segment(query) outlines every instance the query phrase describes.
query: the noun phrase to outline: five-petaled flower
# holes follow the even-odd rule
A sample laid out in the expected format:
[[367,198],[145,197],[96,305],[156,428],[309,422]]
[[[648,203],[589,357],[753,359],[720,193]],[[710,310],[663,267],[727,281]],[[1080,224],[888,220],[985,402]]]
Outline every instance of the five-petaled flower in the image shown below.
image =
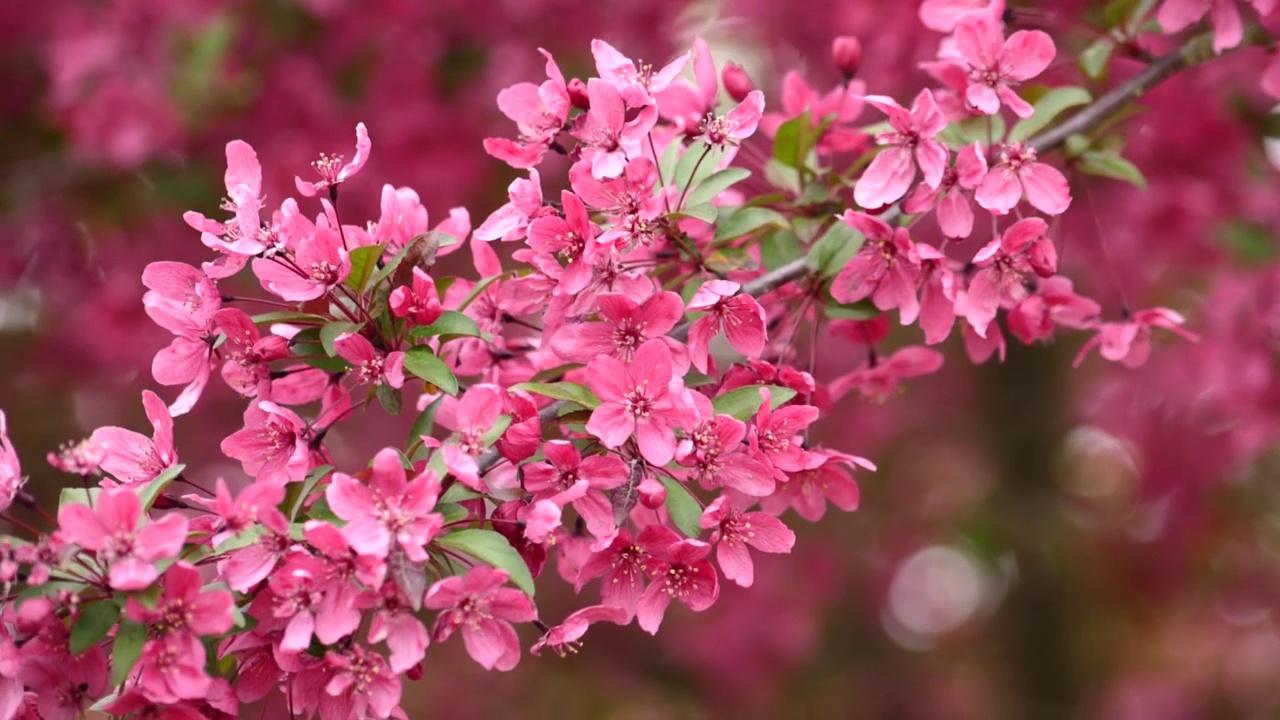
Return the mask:
[[433,629],[433,638],[437,643],[445,640],[460,629],[467,650],[471,657],[484,668],[508,671],[518,664],[520,653],[519,640],[511,623],[532,622],[536,617],[536,611],[529,597],[518,590],[504,587],[510,578],[507,572],[479,564],[463,575],[446,578],[432,585],[424,598],[424,607],[440,611]]

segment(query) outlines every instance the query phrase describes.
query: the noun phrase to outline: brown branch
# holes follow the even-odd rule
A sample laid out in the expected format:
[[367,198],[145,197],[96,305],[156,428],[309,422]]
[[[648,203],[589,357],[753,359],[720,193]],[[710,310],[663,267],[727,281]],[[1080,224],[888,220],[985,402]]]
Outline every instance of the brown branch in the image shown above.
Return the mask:
[[[1030,139],[1026,144],[1040,153],[1056,149],[1071,135],[1084,133],[1105,123],[1128,103],[1138,98],[1163,81],[1183,70],[1193,68],[1220,56],[1213,52],[1213,36],[1211,32],[1194,36],[1176,50],[1158,58],[1141,72],[1108,92],[1061,124]],[[759,297],[805,276],[807,257],[801,257],[744,284],[741,291]],[[1274,43],[1273,39],[1260,27],[1255,24],[1246,27],[1245,36],[1239,48]],[[539,420],[543,424],[556,420],[567,402],[557,401],[539,410]],[[501,455],[494,449],[489,449],[477,459],[480,473],[486,472],[502,460]],[[692,324],[686,322],[673,329],[671,336],[684,341]],[[896,207],[879,216],[888,222],[899,213]]]

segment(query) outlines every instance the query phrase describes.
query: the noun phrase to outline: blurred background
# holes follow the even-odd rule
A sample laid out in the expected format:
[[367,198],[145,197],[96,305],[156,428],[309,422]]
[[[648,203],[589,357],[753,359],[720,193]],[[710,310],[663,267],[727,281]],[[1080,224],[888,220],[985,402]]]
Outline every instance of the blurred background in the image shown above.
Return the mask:
[[[633,628],[596,627],[576,656],[526,658],[511,675],[486,675],[466,657],[458,640],[429,651],[425,679],[405,686],[411,717],[649,718],[1259,718],[1280,716],[1280,485],[1274,448],[1280,432],[1280,271],[1275,262],[1280,193],[1264,148],[1271,104],[1256,89],[1266,52],[1250,49],[1173,79],[1142,100],[1147,113],[1127,120],[1127,155],[1150,181],[1145,193],[1119,181],[1075,178],[1075,202],[1057,230],[1066,273],[1116,321],[1122,309],[1166,305],[1186,313],[1201,343],[1159,338],[1152,361],[1133,371],[1094,358],[1071,370],[1083,336],[1011,351],[1003,364],[971,365],[953,334],[945,369],[879,404],[846,397],[819,433],[826,445],[875,459],[881,471],[861,474],[862,507],[851,515],[832,510],[816,525],[794,519],[800,538],[793,556],[759,556],[755,588],[724,585],[720,602],[704,614],[673,611],[656,640]],[[154,353],[169,339],[142,314],[140,272],[149,260],[208,258],[181,212],[215,210],[221,196],[224,143],[240,137],[256,147],[265,169],[267,203],[280,202],[319,152],[351,153],[353,126],[364,120],[374,141],[371,162],[343,191],[344,220],[376,218],[380,185],[413,186],[436,220],[465,204],[477,224],[502,202],[513,171],[482,153],[482,137],[512,135],[493,98],[507,84],[543,78],[539,46],[551,50],[569,77],[591,73],[590,39],[604,38],[630,56],[663,63],[701,34],[718,60],[742,63],[776,108],[781,76],[796,68],[822,91],[839,81],[826,56],[833,35],[856,34],[866,47],[862,77],[870,91],[906,100],[929,81],[915,63],[934,57],[939,37],[919,25],[916,1],[628,0],[46,0],[0,15],[0,344],[0,400],[33,491],[52,502],[63,479],[43,462],[44,454],[107,423],[145,429],[139,400]],[[1081,82],[1069,58],[1094,40],[1107,15],[1136,2],[1015,2],[1019,26],[1048,30],[1060,48],[1052,78]],[[178,421],[178,451],[200,480],[240,475],[216,450],[244,405],[215,380],[196,414]],[[353,459],[369,456],[387,426],[406,432],[411,416],[378,421],[371,416],[330,438]],[[548,581],[539,602],[548,623],[595,599]],[[848,371],[851,346],[832,336],[819,349],[819,377]],[[1119,58],[1097,90],[1139,67]],[[548,195],[564,176],[545,172]],[[919,343],[910,332],[889,342]]]

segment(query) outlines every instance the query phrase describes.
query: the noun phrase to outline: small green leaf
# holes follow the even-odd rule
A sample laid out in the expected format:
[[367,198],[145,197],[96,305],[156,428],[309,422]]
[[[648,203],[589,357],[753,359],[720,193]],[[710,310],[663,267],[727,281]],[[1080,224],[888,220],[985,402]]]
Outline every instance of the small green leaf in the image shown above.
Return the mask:
[[803,167],[804,161],[812,144],[812,119],[809,111],[805,110],[800,115],[785,122],[779,127],[775,135],[773,157],[785,166],[798,169]]
[[334,344],[338,336],[348,333],[358,332],[363,325],[347,322],[335,322],[327,324],[320,329],[320,341],[325,353],[331,358],[337,356],[336,348]]
[[680,159],[684,146],[678,139],[668,143],[658,163],[658,175],[668,183],[674,178],[676,167]]
[[98,499],[101,493],[101,488],[96,487],[92,488],[74,488],[68,487],[61,489],[58,506],[60,508],[73,504],[85,505],[91,507],[96,507]]
[[124,683],[140,658],[147,636],[147,625],[140,623],[136,623],[126,618],[122,619],[112,644],[111,661],[111,686],[118,686]]
[[399,415],[402,409],[402,398],[401,391],[386,384],[379,384],[376,389],[376,396],[383,409],[390,415],[394,416]]
[[443,494],[438,501],[441,503],[459,503],[463,501],[482,497],[480,494],[460,483],[453,483]]
[[115,625],[120,616],[120,608],[111,597],[83,604],[71,632],[69,644],[70,651],[74,656],[82,653],[102,640]]
[[459,388],[457,378],[447,365],[435,355],[431,348],[423,346],[418,346],[409,349],[405,354],[404,369],[419,378],[439,388],[450,395],[457,395]]
[[714,173],[724,153],[723,149],[709,146],[704,140],[698,140],[686,148],[676,167],[673,181],[676,188],[683,192],[687,188],[696,186],[703,179]]
[[460,529],[439,537],[434,541],[439,545],[459,551],[496,568],[506,571],[514,584],[527,594],[533,596],[535,592],[534,582],[528,566],[520,555],[503,536],[491,530],[477,529]]
[[780,228],[764,234],[761,238],[759,245],[761,260],[764,266],[770,270],[776,269],[803,256],[803,250],[795,233],[785,228]]
[[757,263],[750,253],[744,248],[738,247],[721,247],[708,254],[704,261],[705,266],[710,270],[717,273],[727,273],[740,270],[753,270],[757,268]]
[[668,217],[679,219],[688,218],[697,219],[707,223],[714,223],[718,214],[718,209],[713,205],[709,203],[692,204],[687,202],[683,209],[668,214]]
[[751,171],[741,168],[731,167],[714,173],[702,180],[688,195],[685,202],[685,206],[693,206],[714,201],[722,193],[730,187],[751,177]]
[[274,323],[292,323],[302,321],[310,323],[314,323],[318,322],[322,323],[328,321],[325,317],[318,314],[289,311],[275,311],[256,315],[251,318],[254,323],[260,325]]
[[882,313],[869,298],[851,303],[838,303],[833,300],[825,306],[825,314],[831,319],[864,321],[873,319]]
[[448,335],[457,336],[480,337],[482,332],[475,320],[461,312],[446,310],[436,321],[429,325],[415,328],[410,335],[415,339],[422,339],[427,337]]
[[787,227],[787,218],[773,209],[754,207],[742,207],[733,212],[726,218],[722,218],[716,228],[715,237],[715,242],[722,242],[732,240],[749,235],[759,230],[769,227]]
[[469,511],[459,504],[454,503],[436,505],[435,511],[442,516],[444,525],[450,525],[463,520],[469,515]]
[[806,266],[821,277],[834,277],[860,249],[865,239],[863,236],[842,220],[836,220],[812,246],[806,260]]
[[333,467],[329,465],[322,465],[309,472],[301,484],[294,483],[289,486],[290,491],[296,487],[300,488],[295,497],[293,492],[287,493],[294,498],[292,500],[286,499],[289,508],[288,513],[289,522],[294,522],[303,505],[320,482],[332,472]]
[[691,538],[697,538],[701,533],[700,519],[702,514],[702,508],[698,502],[684,485],[673,478],[665,475],[659,478],[666,489],[666,497],[665,506],[673,522],[682,533]]
[[766,387],[770,390],[771,404],[771,409],[775,409],[795,396],[796,392],[789,388],[773,385],[753,385],[735,389],[718,396],[712,400],[713,408],[717,415],[728,415],[744,422],[750,420],[758,411],[763,401],[760,391],[762,387]]
[[1005,135],[1005,123],[1001,115],[982,115],[951,123],[937,136],[939,140],[953,147],[961,147],[978,142],[987,143],[989,135],[996,143]]
[[433,433],[436,414],[441,406],[443,399],[443,395],[432,401],[418,416],[411,427],[409,434],[408,441],[409,445],[420,442],[421,436],[429,436]]
[[1115,42],[1108,38],[1102,38],[1089,45],[1081,54],[1079,60],[1080,67],[1086,76],[1094,80],[1101,80],[1105,75],[1109,61],[1115,47]]
[[309,344],[295,344],[292,349],[296,355],[301,356],[304,363],[312,367],[328,372],[340,372],[349,368],[349,364],[342,358],[327,356],[327,352],[323,346],[317,343]]
[[358,293],[364,290],[366,284],[377,269],[377,261],[382,256],[385,245],[370,245],[355,248],[348,253],[351,267],[350,272],[344,284]]
[[517,384],[510,389],[515,390],[522,390],[534,394],[575,403],[589,409],[595,409],[601,405],[601,401],[588,387],[573,382],[563,381],[555,383],[534,383],[530,382]]
[[1031,137],[1050,125],[1061,113],[1070,108],[1091,103],[1092,96],[1082,87],[1057,87],[1047,91],[1033,104],[1034,112],[1032,116],[1020,121],[1014,126],[1009,135],[1009,142],[1019,142]]
[[166,469],[143,488],[138,491],[144,512],[149,510],[163,491],[185,470],[185,464],[179,464]]
[[1087,174],[1124,180],[1141,189],[1146,189],[1147,185],[1142,172],[1134,165],[1115,152],[1091,150],[1083,153],[1078,163],[1079,170]]

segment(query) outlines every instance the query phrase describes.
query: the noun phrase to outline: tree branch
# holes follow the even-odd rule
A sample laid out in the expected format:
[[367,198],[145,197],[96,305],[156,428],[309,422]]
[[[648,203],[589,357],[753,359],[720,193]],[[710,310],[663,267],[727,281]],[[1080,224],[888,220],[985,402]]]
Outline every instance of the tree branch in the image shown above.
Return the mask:
[[[1026,144],[1041,154],[1056,149],[1071,135],[1084,133],[1103,124],[1128,103],[1137,99],[1163,81],[1183,70],[1193,68],[1220,56],[1213,52],[1213,34],[1208,32],[1193,37],[1176,50],[1158,58],[1141,72],[1108,92],[1064,122],[1030,139]],[[806,275],[806,257],[801,257],[744,284],[741,291],[758,298]],[[1245,27],[1245,35],[1238,49],[1273,42],[1272,38],[1258,25],[1252,24]],[[557,419],[567,402],[556,401],[539,410],[540,423],[545,424]],[[502,459],[496,449],[489,449],[477,459],[480,473],[486,472]],[[686,340],[691,324],[686,322],[673,329],[671,336],[681,340]],[[879,217],[887,221],[899,214],[896,206]]]

